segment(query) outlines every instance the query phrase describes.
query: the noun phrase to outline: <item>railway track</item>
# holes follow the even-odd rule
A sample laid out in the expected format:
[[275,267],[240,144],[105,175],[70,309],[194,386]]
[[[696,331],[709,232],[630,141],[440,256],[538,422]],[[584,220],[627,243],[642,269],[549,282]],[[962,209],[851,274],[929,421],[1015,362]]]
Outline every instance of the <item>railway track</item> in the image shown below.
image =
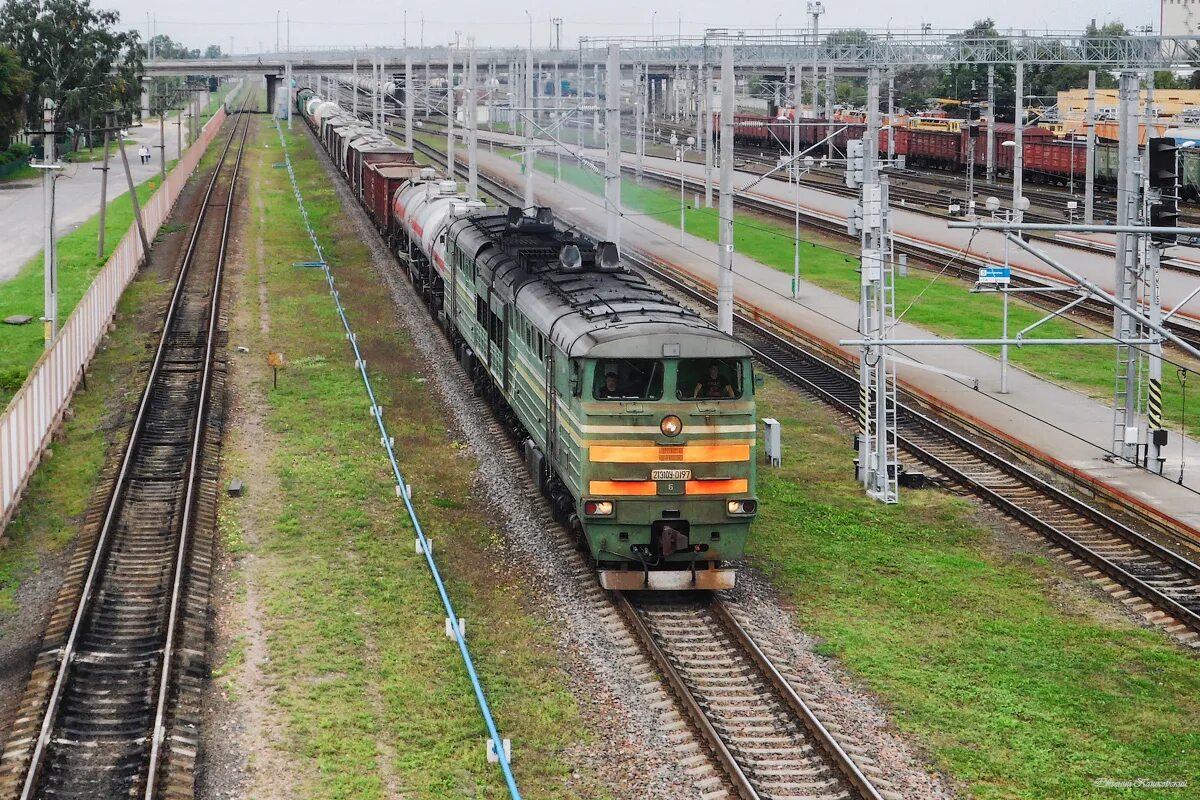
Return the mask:
[[236,114],[191,233],[128,441],[109,471],[109,479],[96,494],[16,720],[0,760],[0,798],[184,798],[192,796],[198,736],[200,690],[205,676],[204,658],[211,560],[215,531],[219,449],[224,407],[224,336],[219,298],[239,168],[251,117],[247,100]]
[[720,598],[705,596],[644,593],[618,595],[613,599],[634,632],[657,665],[696,729],[701,733],[732,783],[735,796],[748,800],[760,798],[812,798],[882,800],[880,791],[847,750],[839,743]]
[[[482,420],[490,442],[502,443],[497,453],[529,502],[532,516],[578,581],[588,581],[583,593],[590,617],[611,620],[609,628],[626,669],[644,691],[646,705],[658,711],[679,764],[701,797],[715,799],[740,797],[744,800],[806,798],[817,800],[880,800],[897,797],[886,777],[867,757],[853,735],[827,727],[811,704],[821,698],[803,698],[796,677],[788,678],[737,615],[736,606],[711,593],[621,593],[602,590],[593,580],[594,569],[566,527],[556,521],[550,507],[526,471],[519,443],[463,374],[454,371],[452,379],[463,396],[471,398],[476,418]],[[667,708],[669,701],[653,676],[656,668],[687,720]],[[393,276],[389,281],[411,292],[409,282]],[[438,337],[447,353],[450,345]],[[696,747],[698,738],[708,752]]]
[[[910,458],[925,464],[967,489],[1042,537],[1082,573],[1097,580],[1112,595],[1189,646],[1200,647],[1200,567],[1187,556],[1189,544],[1175,538],[1170,548],[1019,465],[1020,456],[991,441],[986,446],[945,423],[918,410],[919,402],[909,396],[899,410],[899,445]],[[813,343],[801,347],[787,331],[775,330],[758,321],[753,309],[736,309],[734,334],[753,349],[759,361],[795,385],[855,420],[858,412],[858,377],[844,359]],[[649,276],[692,301],[716,308],[709,288],[679,274],[668,265],[646,254],[625,252],[625,256]],[[481,187],[504,202],[520,202],[516,193],[493,178],[480,174]],[[436,156],[438,150],[417,142],[426,155]]]

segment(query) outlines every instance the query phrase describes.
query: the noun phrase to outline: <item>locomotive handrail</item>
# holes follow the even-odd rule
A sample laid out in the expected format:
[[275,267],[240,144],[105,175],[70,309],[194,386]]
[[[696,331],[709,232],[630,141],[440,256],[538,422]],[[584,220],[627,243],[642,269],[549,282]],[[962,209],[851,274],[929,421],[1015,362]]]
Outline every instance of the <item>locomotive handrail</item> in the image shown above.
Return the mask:
[[433,556],[432,550],[411,500],[411,491],[398,464],[392,442],[383,419],[363,357],[336,288],[333,275],[319,240],[310,223],[307,210],[293,168],[283,131],[276,118],[275,124],[280,140],[288,173],[304,226],[311,240],[327,282],[334,304],[354,353],[356,369],[359,373],[371,404],[371,409],[396,482],[396,493],[403,501],[449,621],[447,632],[452,634],[458,646],[491,741],[489,757],[494,754],[498,760],[510,797],[514,800],[521,800],[521,795],[512,772],[508,754],[498,730],[465,640],[465,635]]

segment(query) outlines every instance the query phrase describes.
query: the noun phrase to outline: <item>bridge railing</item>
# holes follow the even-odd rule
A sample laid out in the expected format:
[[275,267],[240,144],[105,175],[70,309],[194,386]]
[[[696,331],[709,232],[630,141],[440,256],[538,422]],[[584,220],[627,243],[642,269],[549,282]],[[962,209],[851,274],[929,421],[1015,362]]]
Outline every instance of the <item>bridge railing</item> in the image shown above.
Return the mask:
[[[109,326],[122,293],[145,259],[146,254],[134,223],[128,230],[66,321],[50,349],[43,353],[0,417],[0,532],[6,527],[54,432],[60,423],[86,367]],[[225,117],[223,106],[206,124],[199,137],[185,152],[159,188],[141,208],[147,238],[153,241],[209,144],[217,134]]]

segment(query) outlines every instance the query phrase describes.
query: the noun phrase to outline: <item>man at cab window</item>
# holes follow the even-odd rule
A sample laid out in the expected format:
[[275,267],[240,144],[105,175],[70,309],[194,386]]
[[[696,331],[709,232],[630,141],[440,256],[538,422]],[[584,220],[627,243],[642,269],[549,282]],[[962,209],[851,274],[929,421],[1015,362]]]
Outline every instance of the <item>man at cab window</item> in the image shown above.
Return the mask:
[[719,398],[723,397],[732,398],[736,395],[732,386],[721,374],[720,364],[713,363],[709,366],[707,378],[697,383],[693,392],[693,398]]
[[610,371],[605,376],[605,381],[603,386],[601,386],[597,394],[601,398],[613,398],[622,397],[623,395],[618,386],[618,377],[616,373]]

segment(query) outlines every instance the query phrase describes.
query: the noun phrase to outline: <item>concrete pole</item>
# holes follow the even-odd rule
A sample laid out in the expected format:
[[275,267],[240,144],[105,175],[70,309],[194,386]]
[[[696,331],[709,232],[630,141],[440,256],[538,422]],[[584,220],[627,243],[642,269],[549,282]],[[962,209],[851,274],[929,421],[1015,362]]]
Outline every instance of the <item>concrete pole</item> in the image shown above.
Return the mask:
[[605,186],[606,231],[608,239],[620,246],[621,228],[621,128],[620,83],[621,63],[620,46],[616,44],[609,44],[606,71],[607,82],[605,104],[605,129],[606,151]]
[[43,106],[43,163],[45,167],[42,171],[44,209],[44,312],[43,316],[45,349],[50,350],[57,334],[58,324],[58,305],[57,292],[58,288],[54,206],[55,200],[55,170],[50,168],[56,161],[54,128],[55,106],[53,100],[45,99]]
[[704,152],[705,208],[713,208],[713,172],[714,164],[713,141],[713,130],[711,86],[712,81],[711,74],[712,70],[711,66],[705,66],[703,110],[704,116]]
[[988,107],[986,141],[986,178],[989,184],[994,184],[996,175],[996,125],[995,102],[995,64],[988,64],[988,92],[987,97]]
[[721,126],[720,202],[719,211],[719,267],[717,327],[727,334],[732,335],[733,327],[734,282],[733,275],[734,226],[733,211],[733,136],[734,88],[733,47],[725,44],[722,49],[721,80],[722,89]]
[[1085,176],[1085,191],[1084,220],[1085,224],[1094,224],[1095,147],[1096,143],[1095,126],[1096,99],[1095,93],[1096,87],[1096,70],[1090,70],[1088,78],[1088,88],[1087,109],[1085,119],[1086,153]]
[[111,118],[107,112],[104,118],[104,127],[103,160],[101,168],[99,222],[97,258],[103,260],[105,247],[105,221],[107,198],[107,177],[109,169],[109,154]]
[[813,26],[813,61],[812,65],[813,75],[813,82],[812,103],[813,115],[814,117],[818,114],[819,88],[820,83],[819,76],[818,54],[819,48],[819,18],[820,10],[812,14]]
[[405,144],[408,149],[413,149],[414,143],[414,75],[411,55],[405,55],[405,90],[404,94],[405,112]]
[[126,176],[128,188],[137,228],[143,247],[144,254],[148,257],[150,247],[140,209],[140,204],[137,197],[136,190],[129,166],[128,159],[124,145],[123,137],[118,135],[118,147]]
[[1023,220],[1023,212],[1019,206],[1019,202],[1023,195],[1023,148],[1024,110],[1023,102],[1024,86],[1023,63],[1019,61],[1014,64],[1015,74],[1015,95],[1016,105],[1014,113],[1014,145],[1013,186],[1012,202],[1014,222],[1019,223]]
[[466,112],[468,116],[467,126],[468,134],[468,195],[471,200],[478,200],[477,135],[477,119],[476,56],[473,36],[468,39],[470,47],[467,80],[467,95]]
[[292,101],[292,93],[291,91],[293,82],[292,75],[292,66],[290,60],[286,64],[285,74],[286,78],[288,103],[287,101],[287,125],[289,130],[291,130],[292,124],[292,111],[294,103]]
[[385,93],[386,85],[386,57],[381,52],[380,59],[380,81],[379,104],[379,112],[377,128],[380,133],[384,132],[386,125],[385,105],[386,101]]
[[525,76],[525,123],[524,127],[525,151],[523,157],[524,173],[524,185],[523,200],[525,208],[533,208],[536,204],[534,193],[535,154],[534,147],[534,129],[532,108],[534,96],[534,68],[532,44],[532,38],[526,53]]
[[645,105],[648,100],[647,89],[648,77],[645,72],[645,64],[635,63],[634,68],[635,137],[635,176],[638,183],[642,181],[645,142],[644,138],[645,116]]
[[[825,73],[825,111],[824,118],[828,121],[832,120],[833,112],[833,106],[835,98],[834,83],[834,66],[831,64],[826,66]],[[826,146],[827,150],[827,158],[832,159],[834,156],[834,145],[832,136],[828,141]],[[828,129],[825,134],[828,135]]]
[[359,80],[358,71],[358,62],[357,58],[353,60],[352,69],[352,82],[353,86],[352,93],[352,113],[357,119],[358,113]]
[[[1138,103],[1140,88],[1137,73],[1127,71],[1121,73],[1119,88],[1119,151],[1117,225],[1136,225],[1141,200],[1138,131]],[[1118,346],[1116,367],[1118,385],[1114,400],[1114,453],[1130,460],[1136,457],[1136,448],[1124,444],[1124,429],[1136,425],[1136,355],[1127,347]],[[1131,306],[1137,294],[1136,287],[1138,276],[1138,238],[1135,234],[1118,233],[1115,260],[1114,296],[1127,308]],[[1114,334],[1119,341],[1128,341],[1135,333],[1133,316],[1114,303]],[[1122,378],[1124,383],[1124,390],[1119,386]]]
[[600,88],[599,66],[598,63],[593,65],[593,133],[598,136],[600,128],[599,114]]
[[140,106],[140,114],[139,119],[144,120],[150,116],[150,89],[152,79],[148,77],[143,77],[142,82],[142,86]]
[[448,178],[455,180],[455,146],[456,142],[455,129],[455,113],[454,76],[455,61],[452,48],[450,49],[447,64],[446,110],[447,120],[446,132],[447,138],[446,150]]
[[431,112],[432,91],[431,74],[431,62],[427,59],[424,64],[426,101],[425,106],[425,117],[428,118]]
[[165,152],[165,110],[160,109],[160,144],[158,148],[160,151],[160,184],[165,183],[166,177],[166,170],[165,165],[166,161]]
[[695,85],[695,90],[693,93],[693,101],[695,104],[695,137],[697,144],[696,146],[698,151],[708,150],[708,145],[704,137],[704,127],[700,88],[702,84],[703,65],[697,63]]
[[[887,107],[888,119],[887,154],[888,159],[891,163],[895,158],[895,132],[894,128],[895,106],[894,102],[895,92],[895,74],[893,69],[888,69],[888,95],[887,99],[888,107]],[[973,142],[969,144],[973,149]]]
[[[801,233],[800,224],[800,163],[794,160],[789,171],[789,176],[794,176],[795,186],[793,276],[792,285],[792,299],[799,298]],[[796,159],[800,151],[800,134],[798,110],[802,99],[802,85],[800,81],[799,70],[795,69],[793,73],[792,100],[794,107],[797,111],[793,116],[793,124],[791,128],[791,157]]]

